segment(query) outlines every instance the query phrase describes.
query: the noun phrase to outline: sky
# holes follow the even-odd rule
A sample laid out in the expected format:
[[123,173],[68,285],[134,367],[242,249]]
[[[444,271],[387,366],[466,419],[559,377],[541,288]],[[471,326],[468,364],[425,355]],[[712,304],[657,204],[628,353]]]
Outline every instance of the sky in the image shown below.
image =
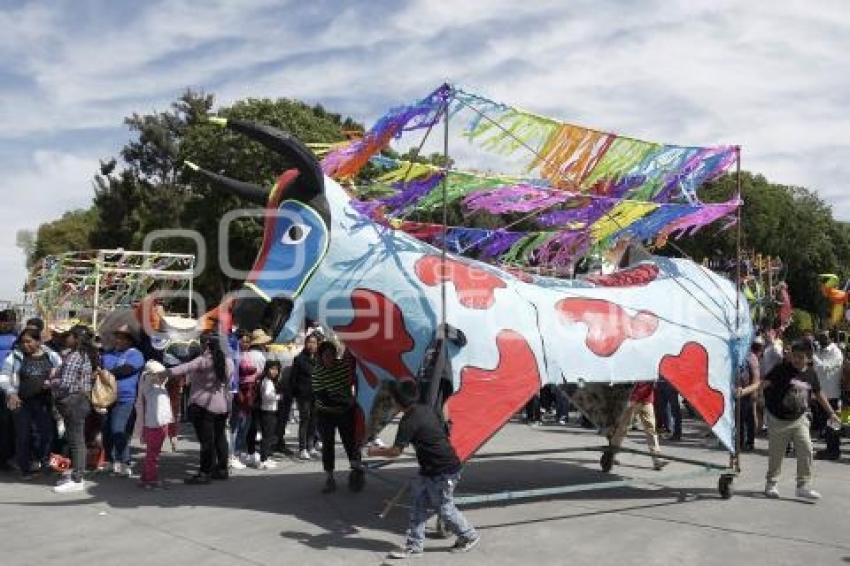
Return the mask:
[[379,0],[364,2],[243,0],[235,1],[54,0],[50,2],[0,2],[0,270],[0,299],[16,299],[25,277],[24,256],[15,243],[17,230],[33,229],[70,209],[90,206],[93,193],[91,180],[100,159],[110,157],[130,138],[122,119],[129,114],[163,110],[188,87],[213,93],[221,106],[244,97],[290,97],[317,104],[370,124],[392,106],[416,100],[446,81],[529,110],[566,121],[656,141],[694,145],[741,144],[743,168],[763,174],[771,181],[811,188],[832,205],[838,219],[850,220],[850,195],[844,185],[850,174],[850,8],[844,0],[744,2],[738,0],[514,1]]

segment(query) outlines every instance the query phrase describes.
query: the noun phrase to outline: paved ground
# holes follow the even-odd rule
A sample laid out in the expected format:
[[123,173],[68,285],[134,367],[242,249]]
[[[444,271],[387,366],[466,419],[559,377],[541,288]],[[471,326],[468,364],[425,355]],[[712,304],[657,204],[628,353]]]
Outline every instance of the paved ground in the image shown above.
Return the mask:
[[[850,563],[850,444],[846,443],[842,462],[816,462],[816,485],[826,497],[815,505],[788,498],[773,502],[760,495],[766,463],[764,439],[759,441],[757,454],[745,456],[743,475],[735,483],[736,496],[729,500],[719,499],[716,478],[671,479],[696,468],[675,462],[662,472],[652,472],[646,456],[622,455],[613,475],[600,472],[597,453],[569,449],[600,444],[595,434],[575,427],[546,426],[535,429],[511,423],[487,445],[482,458],[468,465],[459,491],[482,493],[617,480],[626,477],[651,478],[655,485],[586,492],[465,510],[484,538],[479,548],[464,556],[447,554],[451,540],[429,540],[425,558],[416,564],[550,564],[593,565],[716,564],[825,565]],[[95,478],[88,494],[56,496],[45,483],[19,484],[13,475],[0,476],[0,565],[34,564],[214,565],[267,564],[379,564],[402,538],[407,511],[399,507],[384,521],[375,516],[403,480],[414,472],[409,460],[372,477],[364,493],[350,494],[344,488],[332,496],[319,495],[322,479],[320,464],[284,460],[275,472],[243,471],[227,482],[200,487],[183,485],[180,479],[196,463],[196,444],[186,440],[180,453],[164,455],[163,471],[170,484],[167,491],[147,492],[136,488],[135,481],[106,476]],[[671,454],[725,463],[724,453],[705,448],[694,431],[680,444],[663,446]],[[781,487],[784,495],[793,493],[794,460],[787,460]]]

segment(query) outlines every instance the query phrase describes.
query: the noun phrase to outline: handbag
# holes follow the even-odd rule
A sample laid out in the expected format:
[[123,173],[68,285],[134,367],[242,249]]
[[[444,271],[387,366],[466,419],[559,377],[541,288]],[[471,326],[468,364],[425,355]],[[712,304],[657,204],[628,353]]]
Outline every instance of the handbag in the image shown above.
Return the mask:
[[91,405],[97,410],[105,410],[112,406],[117,400],[117,384],[115,376],[107,370],[102,368],[95,371],[90,395]]

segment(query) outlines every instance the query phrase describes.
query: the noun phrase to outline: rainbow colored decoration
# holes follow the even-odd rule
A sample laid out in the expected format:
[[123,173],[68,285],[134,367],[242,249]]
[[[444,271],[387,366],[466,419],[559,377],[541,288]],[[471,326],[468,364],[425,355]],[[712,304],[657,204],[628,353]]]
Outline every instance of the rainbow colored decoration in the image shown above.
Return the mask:
[[[475,254],[481,258],[543,266],[566,266],[595,248],[607,247],[625,238],[664,245],[668,238],[691,234],[709,224],[728,217],[727,227],[735,222],[732,216],[741,202],[736,198],[720,203],[702,203],[696,194],[699,186],[725,172],[737,159],[737,146],[683,146],[650,142],[566,123],[521,110],[445,84],[415,104],[392,109],[361,139],[331,148],[321,164],[325,173],[338,179],[352,180],[369,161],[383,172],[357,193],[370,195],[356,207],[371,218],[438,244],[445,235],[447,247],[455,252]],[[446,116],[474,147],[500,155],[526,158],[521,175],[490,175],[388,158],[380,152],[405,132],[431,128]],[[465,226],[448,226],[445,232],[433,223],[433,215],[444,206],[460,206],[464,213],[498,217],[487,224],[502,227],[490,230]]]

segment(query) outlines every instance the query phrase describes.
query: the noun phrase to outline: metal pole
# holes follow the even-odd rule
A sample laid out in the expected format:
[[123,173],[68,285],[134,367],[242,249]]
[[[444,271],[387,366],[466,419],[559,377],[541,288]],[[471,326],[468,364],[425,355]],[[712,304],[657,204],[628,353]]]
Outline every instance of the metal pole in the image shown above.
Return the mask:
[[100,274],[101,256],[101,252],[99,252],[95,264],[95,285],[92,320],[93,330],[97,333],[98,321],[99,300],[100,288]]
[[195,263],[194,265],[194,258],[191,263],[191,269],[192,273],[189,279],[188,288],[188,317],[192,319],[193,295],[193,286]]
[[442,217],[441,260],[441,329],[437,336],[444,338],[442,334],[447,322],[447,283],[446,279],[448,275],[446,271],[448,219],[447,210],[447,190],[449,167],[449,102],[447,97],[443,110],[444,114],[443,118],[444,122],[444,173],[442,181],[442,198],[443,202]]
[[[743,347],[740,337],[740,319],[741,273],[742,222],[742,214],[741,163],[741,147],[736,145],[736,185],[738,205],[736,212],[736,295],[735,338],[738,348]],[[732,465],[736,472],[740,473],[740,439],[741,411],[740,400],[735,397],[735,413],[734,442],[735,450]],[[735,362],[733,379],[737,381],[738,375],[737,359]]]

